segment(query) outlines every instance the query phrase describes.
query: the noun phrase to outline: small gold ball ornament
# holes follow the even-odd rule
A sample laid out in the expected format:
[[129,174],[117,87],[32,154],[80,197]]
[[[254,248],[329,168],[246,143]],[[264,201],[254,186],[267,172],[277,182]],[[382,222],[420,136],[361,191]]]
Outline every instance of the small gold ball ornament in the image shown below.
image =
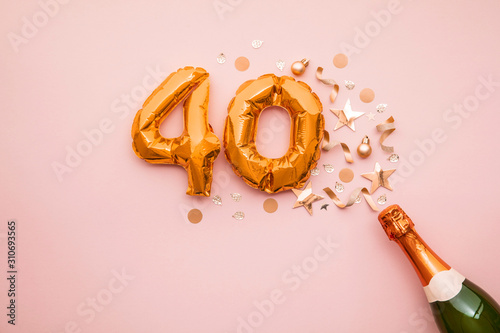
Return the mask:
[[305,70],[309,63],[309,59],[308,59],[305,58],[300,61],[298,61],[294,62],[291,66],[291,69],[292,73],[298,76],[303,74],[305,71]]
[[362,141],[362,143],[358,146],[357,151],[358,155],[362,158],[366,158],[370,156],[372,151],[372,149],[369,143],[370,141],[368,137],[369,136],[365,136]]

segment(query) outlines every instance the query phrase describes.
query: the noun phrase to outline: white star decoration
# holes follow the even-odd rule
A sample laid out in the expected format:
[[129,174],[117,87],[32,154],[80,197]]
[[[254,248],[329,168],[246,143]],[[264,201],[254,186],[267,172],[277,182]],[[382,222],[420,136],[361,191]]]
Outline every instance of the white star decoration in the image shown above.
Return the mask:
[[365,116],[370,120],[375,120],[375,114],[371,112]]

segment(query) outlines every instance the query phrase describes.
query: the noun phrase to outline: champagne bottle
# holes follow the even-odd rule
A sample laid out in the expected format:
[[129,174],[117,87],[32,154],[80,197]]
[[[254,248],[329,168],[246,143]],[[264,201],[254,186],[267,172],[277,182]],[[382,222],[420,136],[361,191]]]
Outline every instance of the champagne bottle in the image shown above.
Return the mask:
[[413,222],[398,205],[392,205],[380,213],[379,220],[389,239],[394,241],[398,244],[412,264],[421,282],[433,313],[434,318],[440,332],[467,333],[500,333],[500,306],[492,297],[479,287],[471,282],[451,267],[432,251],[415,230]]

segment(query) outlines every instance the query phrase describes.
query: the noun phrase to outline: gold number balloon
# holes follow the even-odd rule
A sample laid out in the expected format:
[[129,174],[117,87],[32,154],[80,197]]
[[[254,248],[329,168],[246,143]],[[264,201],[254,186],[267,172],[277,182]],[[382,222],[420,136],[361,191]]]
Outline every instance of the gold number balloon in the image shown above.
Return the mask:
[[[220,142],[208,122],[209,74],[202,68],[185,67],[171,74],[148,98],[136,115],[132,128],[133,148],[137,156],[150,163],[161,164],[176,164],[185,168],[188,175],[188,188],[186,193],[190,195],[200,195],[209,196],[211,187],[213,164],[220,151]],[[168,115],[186,96],[188,96],[183,105],[184,129],[182,135],[176,138],[165,138],[160,134],[159,127],[161,123]]]
[[[226,119],[224,137],[225,157],[232,165],[235,173],[251,186],[270,193],[274,193],[285,190],[302,187],[310,175],[310,170],[315,167],[320,156],[319,146],[323,136],[324,120],[322,113],[322,105],[317,95],[313,93],[308,85],[302,82],[297,82],[291,77],[278,77],[272,74],[260,76],[257,80],[247,81],[241,85],[228,107],[228,115]],[[280,106],[287,110],[291,118],[290,145],[288,150],[282,158],[267,158],[259,154],[256,148],[256,137],[258,120],[262,110],[270,106]]]

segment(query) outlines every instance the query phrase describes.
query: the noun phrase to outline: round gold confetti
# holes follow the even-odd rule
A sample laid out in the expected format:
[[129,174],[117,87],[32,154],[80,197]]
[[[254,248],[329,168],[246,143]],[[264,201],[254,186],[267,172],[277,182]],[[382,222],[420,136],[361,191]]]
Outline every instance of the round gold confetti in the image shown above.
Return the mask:
[[188,219],[191,223],[196,224],[200,222],[202,220],[203,216],[202,212],[198,209],[191,209],[188,213]]
[[339,177],[342,182],[347,183],[351,182],[352,181],[354,177],[354,173],[351,169],[347,168],[343,168],[339,173]]
[[249,67],[250,63],[248,59],[248,58],[241,56],[242,57],[238,57],[235,61],[235,66],[237,70],[242,71],[246,71]]
[[272,198],[269,198],[264,201],[263,206],[264,210],[268,213],[274,213],[278,208],[278,204],[276,200]]
[[361,101],[365,103],[369,103],[373,101],[375,97],[375,94],[373,90],[369,88],[364,88],[360,93],[360,97]]
[[348,62],[348,57],[344,54],[340,53],[336,55],[335,55],[333,59],[333,63],[335,67],[339,68],[343,68],[347,66]]

